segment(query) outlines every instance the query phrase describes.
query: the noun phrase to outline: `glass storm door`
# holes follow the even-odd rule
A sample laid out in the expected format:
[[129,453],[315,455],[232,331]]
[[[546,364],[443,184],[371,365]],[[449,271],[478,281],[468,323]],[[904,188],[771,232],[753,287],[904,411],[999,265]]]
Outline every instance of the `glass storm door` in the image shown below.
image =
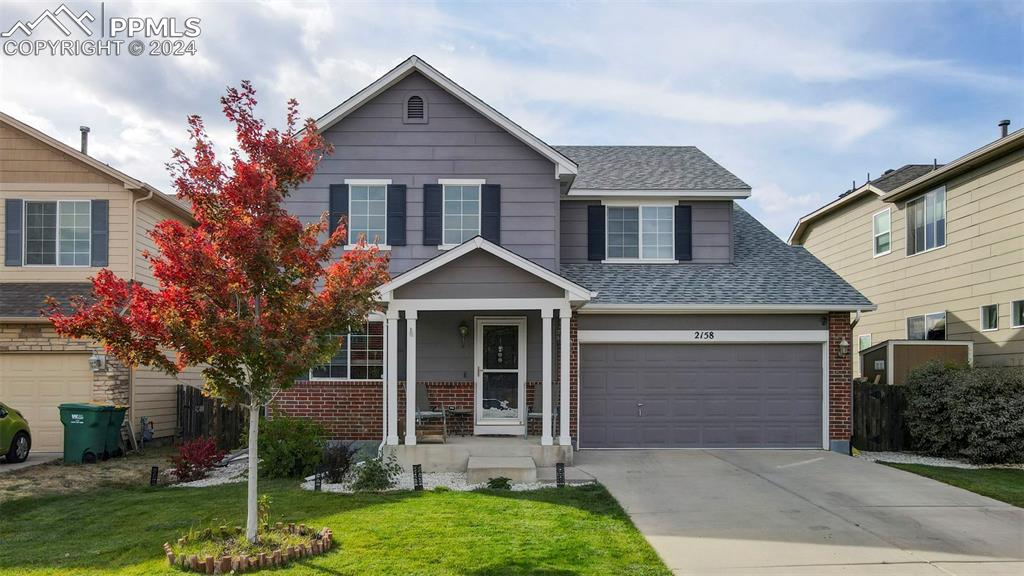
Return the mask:
[[510,434],[519,435],[525,433],[526,411],[525,401],[526,349],[526,322],[525,318],[492,319],[478,318],[476,328],[476,417],[475,434]]

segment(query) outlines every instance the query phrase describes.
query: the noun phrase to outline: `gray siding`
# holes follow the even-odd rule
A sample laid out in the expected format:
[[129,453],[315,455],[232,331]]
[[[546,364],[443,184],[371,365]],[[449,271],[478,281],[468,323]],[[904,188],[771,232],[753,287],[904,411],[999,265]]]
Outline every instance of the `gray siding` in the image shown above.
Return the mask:
[[707,314],[703,315],[681,314],[649,315],[635,314],[579,314],[578,319],[578,329],[583,330],[827,330],[826,318],[821,315],[780,315],[776,314],[722,315]]
[[[422,76],[414,73],[360,108],[324,133],[335,152],[321,162],[312,180],[298,189],[288,201],[288,209],[306,222],[317,220],[328,207],[328,187],[350,178],[390,178],[394,183],[407,185],[407,246],[394,247],[391,254],[391,273],[397,274],[439,254],[437,247],[422,245],[423,213],[423,185],[444,178],[480,178],[502,187],[501,222],[502,246],[554,271],[558,266],[557,239],[559,190],[554,164]],[[429,124],[403,124],[401,103],[412,91],[424,96],[428,103]]]
[[[729,263],[732,258],[732,201],[702,201],[689,203],[692,207],[693,231],[693,263]],[[600,204],[596,201],[566,201],[561,202],[561,263],[578,263],[587,261],[587,205]]]
[[439,269],[431,272],[396,290],[395,299],[464,298],[562,298],[565,294],[564,290],[536,276],[489,253],[478,249],[451,262]]

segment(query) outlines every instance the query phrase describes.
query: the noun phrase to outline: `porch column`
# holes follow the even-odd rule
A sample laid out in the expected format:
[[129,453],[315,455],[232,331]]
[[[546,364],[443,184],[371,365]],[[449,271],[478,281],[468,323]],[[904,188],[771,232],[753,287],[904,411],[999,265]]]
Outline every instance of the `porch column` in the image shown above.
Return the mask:
[[567,307],[560,309],[560,386],[559,445],[566,446],[571,445],[570,430],[570,364],[570,326],[571,310]]
[[405,314],[407,329],[407,358],[406,363],[407,367],[406,386],[406,406],[405,445],[416,445],[416,329],[417,311],[408,309]]
[[542,426],[541,445],[553,445],[552,430],[552,355],[552,319],[554,310],[544,308],[541,312],[542,320],[542,398]]
[[385,354],[387,387],[387,433],[386,444],[391,445],[398,445],[399,441],[397,423],[398,405],[398,362],[399,314],[398,310],[389,308],[386,314],[387,323],[386,338],[387,349]]

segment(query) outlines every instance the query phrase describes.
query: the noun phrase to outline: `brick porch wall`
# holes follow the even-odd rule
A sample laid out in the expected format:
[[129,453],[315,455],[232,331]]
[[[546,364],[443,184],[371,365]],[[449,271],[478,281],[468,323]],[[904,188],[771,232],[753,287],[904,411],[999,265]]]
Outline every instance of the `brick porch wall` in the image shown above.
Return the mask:
[[[833,312],[828,315],[829,340],[828,344],[829,366],[829,438],[833,444],[833,449],[843,450],[848,448],[847,444],[852,434],[852,356],[854,350],[849,312]],[[846,357],[840,357],[839,345],[844,338],[849,345]],[[840,446],[835,446],[837,440]]]

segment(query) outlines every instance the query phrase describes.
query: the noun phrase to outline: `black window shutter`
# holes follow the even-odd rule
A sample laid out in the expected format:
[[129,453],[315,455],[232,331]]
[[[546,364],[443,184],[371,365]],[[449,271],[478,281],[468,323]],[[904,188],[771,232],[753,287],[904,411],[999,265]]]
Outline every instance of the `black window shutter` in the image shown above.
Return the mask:
[[[336,229],[343,219],[348,216],[348,206],[349,188],[347,184],[332,184],[329,188],[329,233],[333,234]],[[347,242],[347,233],[344,241]]]
[[108,259],[109,247],[109,200],[91,200],[91,261],[90,263],[92,267],[103,267],[109,265]]
[[22,225],[23,217],[23,201],[20,199],[5,199],[5,253],[4,262],[6,266],[22,266],[22,255],[23,233]]
[[605,260],[606,250],[605,207],[602,205],[587,205],[588,221],[588,260],[597,261]]
[[401,185],[387,185],[387,244],[394,246],[406,246],[406,196],[407,186]]
[[432,246],[436,246],[442,244],[442,215],[443,187],[439,184],[424,184],[423,231],[423,245]]
[[501,186],[496,184],[485,184],[481,186],[481,212],[480,233],[483,238],[496,244],[500,244],[501,196]]
[[688,261],[692,260],[692,207],[688,205],[675,205],[675,259],[681,261]]

